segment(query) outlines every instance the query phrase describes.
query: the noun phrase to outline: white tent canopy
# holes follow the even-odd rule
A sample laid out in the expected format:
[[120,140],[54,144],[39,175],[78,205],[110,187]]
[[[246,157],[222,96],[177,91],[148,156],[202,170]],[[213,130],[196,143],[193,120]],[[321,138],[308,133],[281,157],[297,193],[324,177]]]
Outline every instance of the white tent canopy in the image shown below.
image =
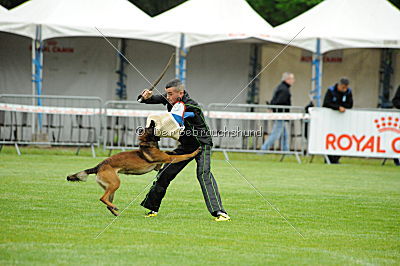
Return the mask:
[[0,32],[7,32],[26,37],[33,38],[35,37],[36,26],[18,15],[19,14],[14,14],[6,9],[2,10],[0,10]]
[[8,10],[2,6],[0,4],[0,14],[8,12]]
[[[158,25],[163,25],[167,31],[181,33],[185,33],[185,47],[189,47],[202,44],[221,41],[236,40],[257,38],[269,40],[272,27],[255,11],[251,7],[245,0],[189,0],[172,9],[165,12],[153,18]],[[179,40],[176,41],[176,48],[180,45]]]
[[[99,96],[106,100],[116,99],[115,92],[118,66],[115,52],[102,38],[95,38],[87,32],[98,34],[93,27],[97,20],[101,24],[100,29],[107,36],[113,36],[111,27],[103,26],[107,21],[103,17],[106,12],[112,12],[116,21],[123,21],[128,25],[141,25],[133,22],[133,15],[129,17],[125,11],[113,11],[115,5],[122,7],[118,3],[128,3],[126,0],[87,0],[83,1],[71,0],[32,0],[15,9],[12,16],[7,17],[8,21],[13,20],[14,34],[0,33],[0,43],[7,44],[0,51],[0,92],[28,94],[34,90],[31,86],[32,76],[33,56],[29,48],[31,40],[15,35],[24,32],[24,36],[35,39],[36,25],[42,25],[42,39],[53,38],[44,43],[46,49],[43,52],[43,83],[42,94],[64,95]],[[227,101],[228,90],[238,93],[248,82],[250,46],[248,43],[231,43],[211,43],[193,47],[188,56],[187,84],[186,88],[192,97],[205,104],[217,101]],[[123,31],[124,35],[118,37],[127,39],[126,55],[149,80],[154,80],[159,74],[174,48],[168,45],[138,39],[135,34],[139,31],[134,29]],[[150,85],[131,67],[126,67],[128,99],[135,100],[138,93]],[[179,46],[180,33],[170,31],[157,35],[166,44],[171,36],[177,37],[170,45]],[[23,22],[17,25],[18,9],[20,16],[25,15],[29,17],[32,22]],[[162,82],[174,76],[174,68],[170,68]],[[245,102],[246,94],[242,93],[236,101]],[[86,27],[79,22],[87,23],[92,21],[96,21]],[[0,14],[0,31],[4,24]],[[88,11],[87,15],[77,9],[84,9]],[[106,3],[108,7],[100,8],[101,3]],[[23,8],[28,8],[29,3],[31,12],[27,9],[22,14]],[[117,40],[111,39],[112,43],[117,46]],[[127,19],[132,19],[131,23],[126,23]],[[125,9],[133,7],[130,3]],[[87,2],[92,5],[90,11]],[[63,48],[68,52],[60,52]],[[72,38],[77,35],[81,38]],[[98,10],[104,13],[98,14]],[[161,30],[161,26],[156,28]]]
[[324,53],[332,50],[350,48],[400,48],[400,11],[387,0],[326,0],[311,9],[286,23],[274,28],[274,32],[284,38],[288,41],[292,38],[305,26],[304,30],[299,35],[291,44],[292,45],[314,52],[316,51],[316,39],[321,39],[321,52]]
[[[103,34],[109,37],[126,38],[138,39],[159,42],[168,44],[172,44],[174,40],[174,34],[163,32],[156,27],[150,17],[138,8],[126,0],[100,0],[92,1],[70,0],[31,0],[9,11],[10,16],[23,18],[26,27],[30,27],[31,24],[42,25],[42,40],[59,37],[94,36],[102,36],[95,28],[96,27],[101,30]],[[17,30],[13,28],[13,21],[9,22],[9,16],[4,19],[0,18],[0,31],[4,31],[35,38],[36,31],[23,29]]]

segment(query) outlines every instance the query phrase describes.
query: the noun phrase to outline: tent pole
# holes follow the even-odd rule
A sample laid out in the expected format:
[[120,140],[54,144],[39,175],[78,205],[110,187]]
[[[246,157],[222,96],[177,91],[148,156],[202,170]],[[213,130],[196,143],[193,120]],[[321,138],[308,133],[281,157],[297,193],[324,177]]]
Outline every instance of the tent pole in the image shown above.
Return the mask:
[[[42,31],[41,25],[36,25],[36,33],[35,38],[32,42],[32,96],[39,96],[42,94],[42,83],[43,73],[42,69],[43,61],[43,44],[41,34],[41,29]],[[35,113],[32,116],[32,134],[35,134],[36,128]],[[34,97],[31,104],[41,106],[42,102],[41,98],[36,98]],[[38,115],[38,130],[41,131],[42,127],[42,115],[40,112]]]
[[260,71],[260,67],[261,49],[259,44],[251,44],[250,47],[250,64],[249,81],[253,80],[249,87],[247,98],[247,103],[252,104],[258,104],[259,102],[259,78],[254,79]]
[[321,49],[320,38],[319,40],[319,44],[318,46],[319,50],[318,52],[320,60],[319,66],[318,83],[318,92],[319,102],[319,106],[322,106],[322,84],[323,66],[323,62],[324,64],[323,58],[323,54],[321,53]]
[[321,50],[320,48],[322,47],[320,45],[321,41],[319,37],[317,40],[317,47],[316,51],[317,55],[316,70],[316,90],[317,106],[320,107],[321,105],[321,83],[322,69]]
[[179,77],[178,77],[185,86],[186,83],[186,58],[188,50],[185,47],[185,35],[182,33],[181,32],[179,54]]
[[175,78],[178,79],[179,79],[179,73],[180,65],[179,67],[180,61],[180,47],[176,47],[175,50],[176,50],[175,53],[176,57],[175,55]]
[[[38,25],[38,46],[39,44],[38,51],[38,59],[39,65],[37,68],[37,76],[39,77],[37,85],[37,92],[38,96],[42,96],[42,90],[43,70],[43,48],[42,33],[42,29],[41,25]],[[40,112],[38,116],[39,127],[40,133],[42,129],[42,115]],[[42,106],[42,99],[38,97],[38,106]]]
[[390,91],[392,87],[392,76],[394,72],[393,53],[393,49],[385,48],[381,50],[380,66],[379,77],[380,75],[379,82],[379,90],[378,107],[383,108],[393,108],[391,101],[390,96]]
[[125,69],[126,61],[123,57],[122,55],[126,56],[126,40],[124,39],[120,39],[119,42],[119,50],[122,54],[117,53],[118,61],[118,70],[115,72],[118,74],[118,78],[117,85],[116,93],[118,100],[127,100],[126,83],[127,74],[125,73]]
[[320,107],[321,105],[321,98],[322,68],[322,63],[321,46],[321,42],[320,38],[317,38],[316,43],[316,51],[313,56],[313,63],[312,61],[313,67],[313,76],[312,80],[313,82],[312,91],[310,91],[314,94],[313,99],[316,100],[316,106]]
[[[34,39],[32,39],[31,48],[31,60],[32,76],[31,80],[32,90],[32,104],[33,106],[36,105],[36,100],[34,96],[36,95],[35,73],[35,58],[36,42],[36,38]],[[32,113],[32,128],[31,126],[32,133],[32,137],[34,136],[35,132],[35,124],[36,126],[35,117],[35,113]]]

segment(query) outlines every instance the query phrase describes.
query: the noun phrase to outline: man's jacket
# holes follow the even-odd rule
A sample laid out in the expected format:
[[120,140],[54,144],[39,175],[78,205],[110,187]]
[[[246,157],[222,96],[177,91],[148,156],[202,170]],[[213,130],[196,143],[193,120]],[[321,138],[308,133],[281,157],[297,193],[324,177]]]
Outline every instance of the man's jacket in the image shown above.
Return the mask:
[[348,88],[346,92],[339,92],[337,89],[337,83],[333,86],[328,88],[327,92],[326,92],[323,104],[323,108],[324,107],[330,108],[334,110],[339,110],[340,105],[341,106],[347,109],[351,109],[353,106],[353,101],[352,92],[351,88]]
[[[277,87],[275,90],[273,97],[270,103],[272,105],[286,105],[290,106],[291,104],[291,100],[290,85],[288,84],[284,81],[282,81]],[[289,112],[289,109],[275,108],[274,107],[273,112]]]

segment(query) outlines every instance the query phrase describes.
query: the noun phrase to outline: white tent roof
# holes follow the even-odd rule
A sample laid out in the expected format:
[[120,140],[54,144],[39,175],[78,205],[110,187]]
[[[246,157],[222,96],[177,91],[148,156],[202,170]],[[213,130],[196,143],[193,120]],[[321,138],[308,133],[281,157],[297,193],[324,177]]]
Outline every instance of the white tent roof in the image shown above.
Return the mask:
[[[185,47],[188,47],[211,42],[246,39],[253,38],[261,38],[268,39],[273,27],[267,23],[259,14],[257,14],[245,0],[189,0],[172,9],[165,12],[153,18],[159,25],[163,25],[167,31],[185,33],[186,39]],[[175,45],[179,47],[179,40]]]
[[[126,0],[97,0],[93,1],[71,0],[31,0],[9,11],[9,14],[23,18],[23,20],[37,25],[42,25],[42,39],[46,39],[59,37],[82,36],[102,36],[95,28],[99,28],[103,34],[109,37],[115,37],[139,39],[168,43],[168,38],[171,38],[172,34],[160,32],[153,23],[152,18],[135,6]],[[30,37],[34,38],[36,32],[31,32]],[[8,31],[5,29],[0,26],[0,30]],[[0,18],[0,25],[2,24]],[[13,33],[19,34],[14,31]]]
[[274,32],[280,35],[288,41],[292,38],[305,26],[304,30],[299,35],[291,44],[311,51],[315,52],[316,48],[316,38],[321,38],[321,52],[324,53],[331,50],[350,48],[400,48],[400,11],[386,0],[325,0],[308,11],[289,21],[275,28]]
[[8,12],[8,9],[7,9],[0,5],[0,14]]
[[16,14],[12,14],[12,12],[7,10],[8,11],[2,12],[0,10],[0,32],[7,32],[31,38],[35,38],[35,25],[25,20]]

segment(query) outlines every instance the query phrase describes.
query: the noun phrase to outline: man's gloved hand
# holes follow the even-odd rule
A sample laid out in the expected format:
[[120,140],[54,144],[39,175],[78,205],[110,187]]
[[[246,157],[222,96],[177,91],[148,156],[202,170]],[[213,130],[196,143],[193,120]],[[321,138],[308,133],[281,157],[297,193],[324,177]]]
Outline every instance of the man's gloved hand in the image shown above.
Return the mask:
[[142,93],[141,95],[144,100],[146,100],[150,98],[152,96],[153,92],[147,89],[145,89]]

